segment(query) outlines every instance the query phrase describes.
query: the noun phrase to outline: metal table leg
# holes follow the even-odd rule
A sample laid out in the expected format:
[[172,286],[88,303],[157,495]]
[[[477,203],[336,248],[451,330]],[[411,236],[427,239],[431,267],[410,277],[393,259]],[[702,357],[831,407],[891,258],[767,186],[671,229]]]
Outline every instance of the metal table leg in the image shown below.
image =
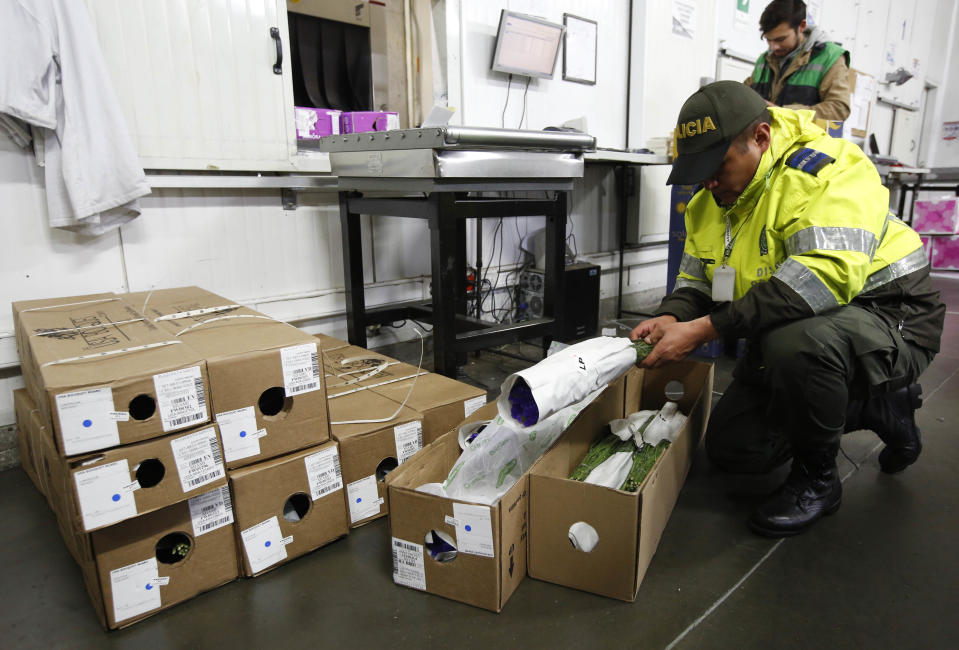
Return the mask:
[[455,377],[457,364],[455,315],[458,304],[456,286],[464,279],[456,276],[460,267],[458,253],[461,245],[456,236],[461,233],[465,234],[465,222],[443,214],[448,211],[450,196],[443,194],[430,195],[429,216],[432,280],[434,371],[449,377]]
[[[545,270],[544,305],[544,316],[556,318],[557,328],[567,310],[565,286],[565,266],[567,207],[568,195],[564,192],[558,192],[554,202],[552,208],[546,216],[545,239],[546,249]],[[549,345],[549,339],[553,336],[546,336],[543,341],[544,351]],[[553,337],[559,331],[554,328]]]
[[342,191],[339,196],[345,293],[348,339],[351,344],[366,348],[367,342],[365,324],[365,305],[360,214],[349,212],[348,193]]

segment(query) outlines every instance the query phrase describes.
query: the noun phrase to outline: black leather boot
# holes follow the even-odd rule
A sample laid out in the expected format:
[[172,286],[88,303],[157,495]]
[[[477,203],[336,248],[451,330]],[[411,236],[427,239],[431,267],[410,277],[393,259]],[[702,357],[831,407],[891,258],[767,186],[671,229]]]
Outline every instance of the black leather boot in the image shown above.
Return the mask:
[[749,525],[754,532],[767,537],[784,537],[801,533],[822,517],[834,513],[841,505],[842,488],[835,461],[835,456],[838,446],[813,453],[797,453],[789,476],[783,485],[755,510],[749,520]]
[[911,385],[864,401],[850,402],[847,412],[846,430],[870,429],[875,432],[886,445],[879,456],[880,467],[883,472],[894,473],[901,471],[916,461],[922,450],[920,432],[915,422],[915,411],[922,406],[921,386],[917,384]]

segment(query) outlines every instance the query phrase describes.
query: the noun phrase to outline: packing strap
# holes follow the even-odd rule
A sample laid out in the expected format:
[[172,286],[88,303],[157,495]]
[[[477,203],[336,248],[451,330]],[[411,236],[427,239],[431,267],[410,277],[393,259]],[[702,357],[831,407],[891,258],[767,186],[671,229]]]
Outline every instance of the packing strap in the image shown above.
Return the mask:
[[154,321],[176,320],[184,318],[189,318],[216,312],[223,312],[241,308],[243,305],[235,304],[230,304],[221,306],[203,308],[174,313],[154,318]]
[[92,354],[49,361],[39,367],[45,367],[53,365],[77,362],[93,359],[97,359],[109,356],[130,353],[182,343],[182,341],[171,340],[115,350],[111,350]]
[[205,320],[190,326],[173,335],[178,337],[185,333],[194,329],[217,321],[233,319],[261,319],[289,326],[288,324],[270,317],[256,314],[238,314],[234,315],[230,315],[220,316]]
[[396,378],[392,378],[388,380],[374,384],[358,387],[345,391],[334,394],[329,394],[329,390],[335,390],[336,386],[332,389],[328,388],[328,399],[333,399],[337,397],[343,396],[366,390],[417,377],[428,374],[428,371],[419,371],[418,373]]
[[31,311],[35,311],[61,308],[63,307],[76,306],[88,304],[94,304],[119,300],[119,297],[111,297],[113,298],[108,298],[86,301],[45,306],[31,308],[23,310],[24,312]]
[[36,332],[35,335],[40,336],[50,336],[66,332],[72,332],[91,329],[115,326],[149,320],[143,317],[122,321],[109,321],[105,323],[94,324],[76,327],[53,330],[40,332]]

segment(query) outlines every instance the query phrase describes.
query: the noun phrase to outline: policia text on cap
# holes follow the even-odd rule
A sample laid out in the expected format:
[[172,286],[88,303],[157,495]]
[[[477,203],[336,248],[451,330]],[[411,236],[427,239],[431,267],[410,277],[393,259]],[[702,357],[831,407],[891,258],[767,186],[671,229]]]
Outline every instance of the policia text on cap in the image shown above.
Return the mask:
[[792,459],[792,469],[786,482],[754,511],[748,523],[758,533],[773,536],[796,534],[839,507],[842,493],[835,460],[843,432],[870,428],[886,443],[878,461],[883,472],[899,472],[918,459],[922,446],[914,417],[921,389],[914,383],[938,351],[945,309],[931,285],[926,257],[917,234],[888,211],[888,194],[870,160],[853,143],[829,137],[813,122],[814,112],[766,107],[766,102],[750,88],[738,82],[721,81],[703,87],[684,103],[677,124],[677,156],[668,183],[703,184],[689,203],[685,217],[687,236],[675,290],[663,300],[654,317],[639,324],[630,335],[656,344],[643,366],[654,367],[684,358],[703,343],[720,337],[746,337],[749,349],[735,369],[733,381],[713,411],[706,437],[706,452],[716,465],[731,472],[764,473]]

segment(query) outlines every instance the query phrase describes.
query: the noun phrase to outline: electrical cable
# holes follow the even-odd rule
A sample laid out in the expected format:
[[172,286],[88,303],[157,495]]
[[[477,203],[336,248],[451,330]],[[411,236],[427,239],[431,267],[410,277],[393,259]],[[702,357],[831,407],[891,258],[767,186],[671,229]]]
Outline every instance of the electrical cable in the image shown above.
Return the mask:
[[[434,328],[428,328],[417,320],[410,318],[409,320],[411,321],[428,333],[432,332]],[[416,329],[415,327],[414,330]]]
[[523,98],[523,108],[518,128],[522,128],[523,124],[523,120],[525,119],[527,107],[527,95],[529,87],[532,77],[528,77],[525,88]]
[[331,425],[361,424],[389,422],[396,418],[405,407],[414,389],[422,367],[425,346],[423,333],[418,329],[414,327],[414,331],[419,335],[420,339],[421,347],[417,370],[406,396],[395,412],[390,416],[386,418],[330,422]]
[[505,129],[505,115],[509,100],[510,96],[510,92],[512,79],[513,74],[509,74],[506,98],[501,118],[501,127]]

